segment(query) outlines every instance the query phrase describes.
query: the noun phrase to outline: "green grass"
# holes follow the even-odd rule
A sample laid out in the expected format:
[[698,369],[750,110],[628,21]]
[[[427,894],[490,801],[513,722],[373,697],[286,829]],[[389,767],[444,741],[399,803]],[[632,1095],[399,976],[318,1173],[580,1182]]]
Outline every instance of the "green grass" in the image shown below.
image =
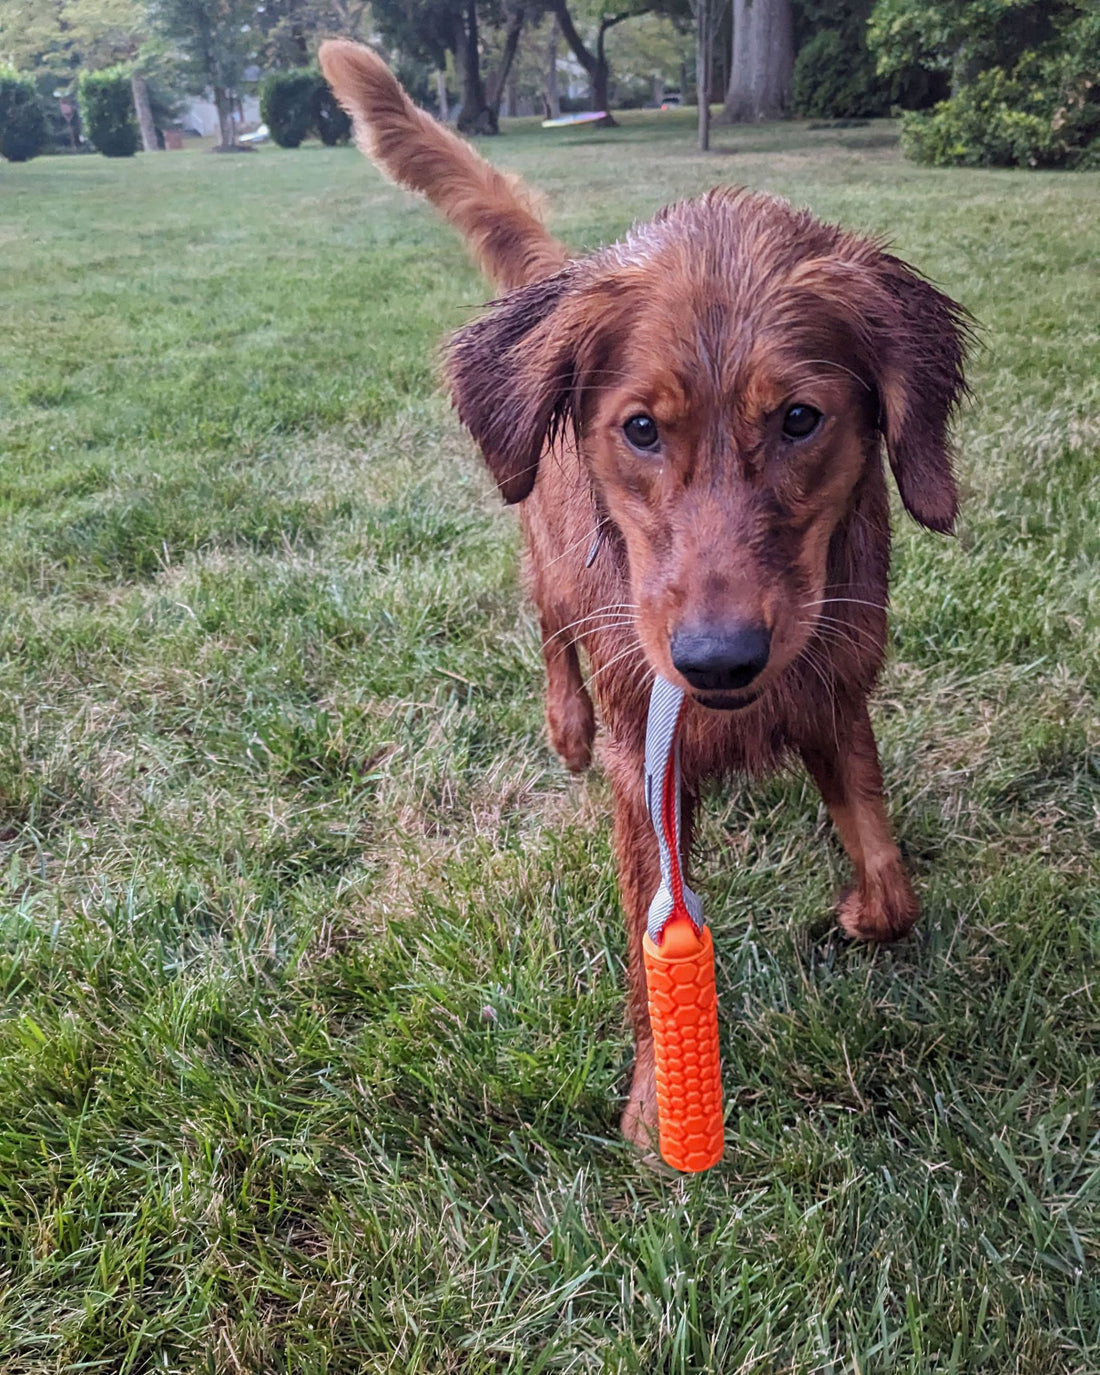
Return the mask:
[[520,122],[488,152],[548,192],[555,227],[578,249],[607,240],[666,201],[725,179],[771,189],[853,227],[881,233],[974,311],[984,327],[959,440],[967,508],[955,542],[898,525],[892,659],[875,708],[891,803],[926,909],[915,936],[878,953],[837,941],[827,913],[846,866],[811,787],[795,773],[709,800],[700,845],[699,876],[716,937],[729,1126],[726,1160],[706,1177],[678,1180],[642,1167],[616,1137],[629,1051],[605,783],[569,779],[542,740],[537,636],[519,595],[516,534],[433,384],[436,343],[488,295],[450,232],[346,150],[43,160],[0,168],[0,505],[0,985],[0,1371],[524,1372],[552,1370],[1089,1375],[1100,1369],[1100,1007],[1100,727],[1100,340],[1098,176],[919,170],[898,161],[889,124],[840,132],[773,126],[716,133],[717,155],[694,154],[691,113],[630,118],[618,132],[547,134]]

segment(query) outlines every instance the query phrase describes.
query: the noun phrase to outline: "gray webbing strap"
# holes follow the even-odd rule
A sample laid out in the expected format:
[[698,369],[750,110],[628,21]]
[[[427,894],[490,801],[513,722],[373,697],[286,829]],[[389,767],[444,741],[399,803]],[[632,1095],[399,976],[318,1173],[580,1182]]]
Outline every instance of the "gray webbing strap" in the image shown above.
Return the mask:
[[[679,753],[676,734],[684,697],[682,690],[656,675],[651,694],[647,723],[645,754],[645,786],[646,806],[658,840],[661,883],[651,903],[648,914],[648,934],[655,943],[659,943],[665,925],[674,912],[679,911],[689,916],[698,931],[702,931],[704,922],[700,898],[684,883],[681,859],[681,779]],[[674,816],[670,834],[666,834],[662,805],[666,776],[672,770]]]

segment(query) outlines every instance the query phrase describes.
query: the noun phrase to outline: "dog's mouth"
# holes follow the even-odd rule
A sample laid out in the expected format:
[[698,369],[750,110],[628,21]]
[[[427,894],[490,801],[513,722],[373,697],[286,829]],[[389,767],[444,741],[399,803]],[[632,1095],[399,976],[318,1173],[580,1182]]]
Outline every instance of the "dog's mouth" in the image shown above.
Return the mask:
[[706,709],[729,712],[741,710],[755,703],[762,695],[762,690],[750,690],[737,692],[729,691],[695,691],[690,694],[693,701]]

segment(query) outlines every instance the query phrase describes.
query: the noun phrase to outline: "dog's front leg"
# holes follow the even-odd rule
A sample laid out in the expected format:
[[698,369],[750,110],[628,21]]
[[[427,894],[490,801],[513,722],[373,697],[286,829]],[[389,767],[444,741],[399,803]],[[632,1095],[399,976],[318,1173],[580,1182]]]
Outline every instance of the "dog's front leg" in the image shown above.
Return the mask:
[[837,916],[842,929],[852,938],[880,942],[894,940],[904,936],[919,917],[919,908],[892,834],[884,802],[881,768],[866,704],[862,704],[858,712],[831,737],[824,732],[821,739],[801,748],[802,757],[823,798],[855,870],[855,882],[838,903]]
[[626,926],[628,957],[628,1009],[635,1040],[635,1057],[631,1087],[621,1121],[622,1134],[645,1152],[656,1150],[657,1112],[653,1041],[650,1024],[642,942],[646,930],[649,905],[660,883],[658,846],[644,803],[642,758],[638,758],[625,768],[611,770],[614,798],[614,847],[617,859],[619,888]]
[[540,622],[542,634],[542,648],[547,678],[545,704],[547,728],[552,746],[573,773],[583,772],[590,765],[595,731],[595,717],[592,701],[583,680],[575,641],[569,637],[571,624],[562,613],[540,606]]

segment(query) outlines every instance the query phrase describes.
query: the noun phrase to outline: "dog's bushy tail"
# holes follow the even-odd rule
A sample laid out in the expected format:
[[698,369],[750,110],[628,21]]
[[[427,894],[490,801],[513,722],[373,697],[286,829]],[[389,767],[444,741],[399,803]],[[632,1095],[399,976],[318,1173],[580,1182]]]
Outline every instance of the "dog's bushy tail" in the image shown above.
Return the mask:
[[510,289],[552,274],[566,262],[565,249],[546,231],[522,185],[493,168],[466,143],[415,106],[381,59],[370,49],[348,41],[334,40],[322,44],[319,55],[323,72],[339,101],[352,118],[358,147],[398,183],[427,197],[468,241],[480,267],[498,288]]

